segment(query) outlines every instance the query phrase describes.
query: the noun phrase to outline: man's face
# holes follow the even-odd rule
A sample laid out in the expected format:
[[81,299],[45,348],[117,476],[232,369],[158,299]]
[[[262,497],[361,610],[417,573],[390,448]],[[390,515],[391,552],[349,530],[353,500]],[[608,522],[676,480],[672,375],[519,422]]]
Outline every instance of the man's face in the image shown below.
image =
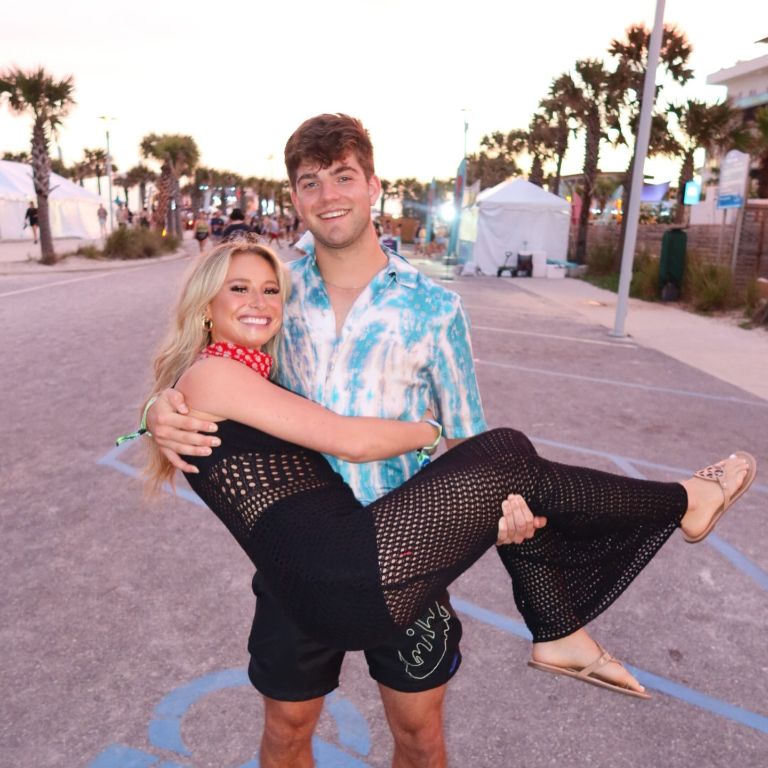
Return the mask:
[[353,151],[334,161],[328,168],[321,168],[317,165],[305,162],[301,164],[297,170],[295,187],[291,192],[292,201],[308,229],[312,232],[316,242],[330,249],[344,249],[361,240],[371,224],[370,210],[381,190],[379,179],[375,175],[367,179]]

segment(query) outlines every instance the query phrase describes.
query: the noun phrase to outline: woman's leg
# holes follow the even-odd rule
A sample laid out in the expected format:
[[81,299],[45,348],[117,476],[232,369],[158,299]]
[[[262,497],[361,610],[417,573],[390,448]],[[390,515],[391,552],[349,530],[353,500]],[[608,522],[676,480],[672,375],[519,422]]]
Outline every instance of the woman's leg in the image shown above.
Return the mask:
[[[370,506],[376,531],[382,589],[395,622],[405,625],[414,607],[439,584],[441,588],[465,570],[495,541],[501,502],[510,492],[524,496],[534,514],[548,517],[548,525],[522,544],[499,547],[499,554],[513,581],[516,602],[537,643],[562,639],[582,628],[617,598],[692,510],[705,509],[712,515],[722,499],[717,484],[705,482],[663,483],[636,479],[542,460],[524,434],[501,428],[463,442],[398,489]],[[745,473],[744,465],[729,459],[729,480],[738,486]],[[689,510],[687,491],[693,494]]]

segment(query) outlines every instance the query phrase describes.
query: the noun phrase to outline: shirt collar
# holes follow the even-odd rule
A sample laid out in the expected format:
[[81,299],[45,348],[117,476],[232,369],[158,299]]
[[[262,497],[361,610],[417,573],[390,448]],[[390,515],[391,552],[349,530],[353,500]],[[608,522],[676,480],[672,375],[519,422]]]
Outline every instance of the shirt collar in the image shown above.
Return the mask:
[[[390,278],[394,278],[397,283],[409,288],[415,288],[418,281],[419,271],[402,256],[383,245],[382,250],[389,260],[384,270]],[[319,287],[322,283],[322,278],[318,269],[314,250],[306,255],[302,266],[306,284],[311,287]]]

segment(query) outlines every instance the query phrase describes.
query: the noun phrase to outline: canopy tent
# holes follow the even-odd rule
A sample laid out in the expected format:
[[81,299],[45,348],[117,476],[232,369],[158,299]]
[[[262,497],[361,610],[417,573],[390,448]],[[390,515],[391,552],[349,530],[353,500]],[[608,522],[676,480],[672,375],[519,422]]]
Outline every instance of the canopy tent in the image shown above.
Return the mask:
[[[49,202],[50,220],[53,238],[84,238],[97,239],[100,234],[97,212],[99,205],[102,201],[100,197],[56,174],[51,173]],[[24,229],[25,213],[30,201],[36,201],[32,179],[32,169],[30,165],[16,162],[0,160],[0,240],[14,240],[33,239],[31,228]]]
[[566,260],[567,256],[570,215],[570,204],[565,200],[525,180],[519,179],[504,182],[479,194],[477,199],[478,213],[477,236],[472,255],[472,260],[482,273],[495,275],[499,266],[503,265],[508,252],[544,252],[548,259]]

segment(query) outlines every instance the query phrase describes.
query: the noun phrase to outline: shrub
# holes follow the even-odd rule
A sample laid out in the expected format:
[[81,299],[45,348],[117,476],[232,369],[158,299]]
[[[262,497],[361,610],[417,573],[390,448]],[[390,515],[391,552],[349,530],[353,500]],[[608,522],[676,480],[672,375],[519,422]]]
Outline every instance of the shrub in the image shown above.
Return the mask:
[[659,296],[659,260],[652,255],[648,251],[644,250],[636,254],[633,266],[633,274],[630,286],[630,296],[646,300],[657,300]]
[[94,245],[90,244],[78,247],[74,254],[80,256],[91,259],[100,259],[103,255],[102,251]]
[[608,275],[614,272],[616,268],[616,256],[614,247],[610,245],[595,245],[589,251],[587,255],[587,263],[590,275]]
[[696,311],[709,312],[727,309],[735,304],[730,270],[724,266],[705,262],[694,253],[690,253],[684,276],[682,290],[682,298],[691,304]]
[[133,229],[119,228],[108,237],[104,247],[104,255],[109,258],[122,259],[135,259],[153,257],[165,252],[175,251],[179,244],[178,238],[170,237],[163,238],[159,233],[142,228]]

